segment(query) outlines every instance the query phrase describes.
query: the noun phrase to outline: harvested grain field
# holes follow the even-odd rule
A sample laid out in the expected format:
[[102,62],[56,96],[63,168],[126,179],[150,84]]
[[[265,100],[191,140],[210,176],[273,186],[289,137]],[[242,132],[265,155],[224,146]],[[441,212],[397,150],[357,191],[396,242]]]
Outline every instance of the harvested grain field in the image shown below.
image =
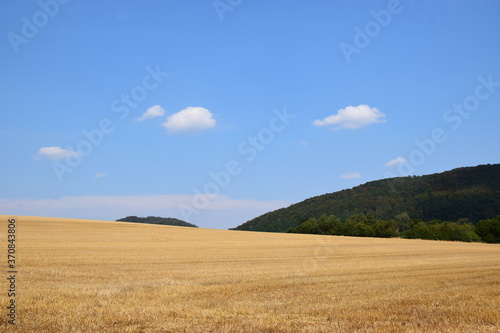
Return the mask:
[[[27,217],[18,216],[16,220],[17,300],[17,318],[15,327],[7,323],[7,315],[0,315],[0,331],[48,332],[500,332],[500,245],[394,239],[385,239],[232,231],[70,219]],[[7,216],[0,216],[0,253],[6,259],[7,247]],[[2,278],[1,307],[6,314],[8,304],[6,279]],[[6,260],[1,269],[7,278]]]

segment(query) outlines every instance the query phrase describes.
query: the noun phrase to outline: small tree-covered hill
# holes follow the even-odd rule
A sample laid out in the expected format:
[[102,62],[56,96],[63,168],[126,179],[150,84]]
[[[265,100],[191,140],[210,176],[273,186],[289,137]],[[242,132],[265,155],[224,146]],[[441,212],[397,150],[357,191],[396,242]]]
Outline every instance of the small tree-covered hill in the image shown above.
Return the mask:
[[296,227],[302,222],[310,218],[318,218],[324,214],[329,215],[334,215],[344,220],[355,214],[361,213],[374,215],[378,219],[389,220],[400,214],[408,214],[410,218],[426,221],[437,219],[449,221],[455,221],[465,218],[473,223],[500,215],[500,164],[490,164],[473,167],[465,167],[431,175],[400,177],[369,182],[353,188],[313,197],[285,208],[270,212],[255,218],[233,229],[240,230],[278,232],[285,232],[290,228]]
[[197,228],[197,226],[179,219],[173,218],[167,218],[151,216],[146,217],[129,216],[116,220],[120,222],[130,222],[141,223],[152,224],[167,225],[176,226],[193,227]]

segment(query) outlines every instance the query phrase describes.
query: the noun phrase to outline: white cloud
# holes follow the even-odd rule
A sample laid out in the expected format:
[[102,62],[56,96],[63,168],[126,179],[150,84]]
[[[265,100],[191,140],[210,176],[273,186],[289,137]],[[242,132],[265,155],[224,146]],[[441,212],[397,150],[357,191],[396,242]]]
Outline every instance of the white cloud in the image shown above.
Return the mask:
[[197,131],[212,128],[216,126],[216,122],[211,112],[205,108],[199,107],[188,107],[168,117],[167,121],[162,124],[167,130],[170,133],[177,133],[184,132]]
[[404,163],[407,160],[403,157],[400,156],[384,164],[384,167],[388,167]]
[[143,121],[147,119],[152,119],[157,117],[164,116],[165,112],[165,110],[159,105],[154,105],[146,110],[144,114],[139,118],[137,118],[137,121]]
[[194,195],[182,195],[171,194],[167,195],[110,196],[68,196],[52,199],[0,199],[0,214],[10,214],[16,216],[37,216],[60,217],[105,220],[115,220],[129,215],[146,216],[158,216],[178,218],[195,224],[202,227],[227,229],[236,226],[264,213],[288,206],[289,203],[281,201],[264,201],[240,199],[233,199],[223,195],[217,195],[209,197],[209,202],[204,209],[200,209],[198,214],[194,214],[188,218],[184,218],[180,209],[181,205],[193,207],[199,198]]
[[80,155],[80,153],[70,150],[60,148],[62,147],[57,146],[54,146],[50,147],[44,147],[40,148],[37,152],[36,158],[37,160],[43,157],[45,157],[52,160],[60,160],[64,159],[69,156]]
[[95,176],[95,178],[102,178],[108,176],[108,173],[107,173],[101,172],[103,173],[97,173]]
[[339,178],[346,179],[353,179],[360,178],[361,176],[361,174],[356,172],[348,172],[344,174]]
[[376,108],[373,108],[367,105],[360,105],[358,106],[349,106],[343,109],[338,110],[337,114],[328,116],[322,120],[315,120],[313,123],[314,126],[326,126],[333,125],[335,130],[342,129],[358,129],[372,124],[386,122],[382,119],[387,116]]
[[307,141],[303,140],[299,142],[299,145],[304,146],[308,146],[309,144]]

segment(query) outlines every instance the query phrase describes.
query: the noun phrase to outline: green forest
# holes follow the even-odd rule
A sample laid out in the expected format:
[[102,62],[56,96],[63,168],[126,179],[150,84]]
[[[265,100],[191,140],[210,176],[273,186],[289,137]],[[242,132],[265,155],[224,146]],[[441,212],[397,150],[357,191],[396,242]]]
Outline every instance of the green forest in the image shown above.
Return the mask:
[[179,219],[173,218],[167,218],[154,216],[142,217],[132,216],[128,216],[115,221],[122,222],[128,222],[143,223],[150,224],[169,225],[174,226],[193,227],[197,228],[197,226]]
[[336,235],[363,237],[379,237],[384,238],[399,237],[411,239],[420,239],[453,241],[476,242],[500,243],[500,215],[494,218],[479,221],[476,225],[472,224],[468,219],[461,219],[455,222],[451,222],[438,220],[433,220],[426,222],[419,220],[413,220],[405,213],[401,214],[390,220],[382,220],[375,218],[373,214],[366,215],[361,213],[354,215],[343,221],[333,215],[329,216],[323,215],[317,219],[311,218],[303,222],[294,228],[290,228],[287,232],[294,233]]
[[[449,229],[465,231],[469,227],[474,233],[470,232],[471,241],[476,240],[474,234],[484,241],[488,241],[479,234],[484,227],[479,221],[495,220],[500,213],[500,164],[488,164],[471,167],[466,167],[429,175],[392,178],[369,182],[353,188],[313,197],[285,208],[270,212],[255,218],[235,228],[239,230],[277,232],[298,231],[303,223],[328,219],[332,216],[335,225],[339,224],[347,229],[335,232],[358,236],[371,234],[376,237],[398,237],[440,239],[446,236],[431,237],[426,235],[452,233]],[[369,219],[363,223],[370,227],[364,232],[353,228],[353,219]],[[383,233],[391,236],[379,236]]]

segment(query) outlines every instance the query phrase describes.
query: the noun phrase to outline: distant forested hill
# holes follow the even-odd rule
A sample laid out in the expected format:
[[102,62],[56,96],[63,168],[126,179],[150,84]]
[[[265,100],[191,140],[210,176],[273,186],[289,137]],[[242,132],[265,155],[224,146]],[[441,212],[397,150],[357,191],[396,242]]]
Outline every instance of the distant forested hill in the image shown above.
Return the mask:
[[116,220],[116,221],[125,222],[134,222],[139,223],[154,224],[167,225],[176,226],[193,227],[197,228],[197,226],[193,224],[174,218],[167,218],[151,216],[146,217],[128,216],[127,217]]
[[284,232],[291,228],[297,227],[300,223],[310,218],[320,218],[323,214],[332,215],[344,220],[355,214],[370,214],[379,219],[387,220],[392,219],[401,214],[407,214],[412,219],[418,219],[426,222],[436,219],[447,221],[456,221],[460,219],[467,219],[474,224],[481,220],[493,218],[500,214],[500,164],[489,164],[472,167],[464,167],[441,173],[422,176],[399,177],[374,181],[349,189],[314,197],[290,206],[257,217],[235,228],[237,230]]

